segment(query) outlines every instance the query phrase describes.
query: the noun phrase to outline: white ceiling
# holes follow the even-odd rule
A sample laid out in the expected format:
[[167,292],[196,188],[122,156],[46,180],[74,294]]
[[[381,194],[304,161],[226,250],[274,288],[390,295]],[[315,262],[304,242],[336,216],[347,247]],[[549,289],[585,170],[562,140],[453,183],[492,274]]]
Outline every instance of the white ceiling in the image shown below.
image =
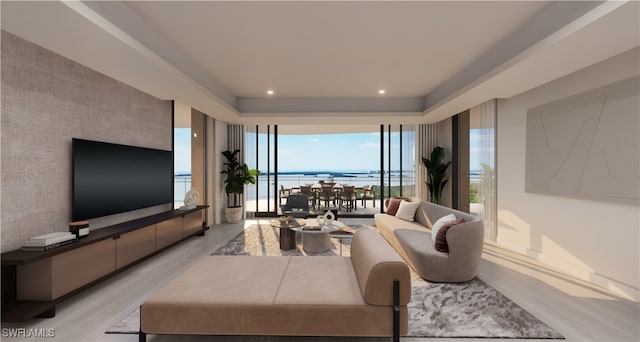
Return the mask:
[[[2,28],[26,39],[160,98],[175,99],[225,121],[252,123],[324,123],[337,120],[351,124],[399,122],[434,122],[492,98],[511,96],[640,45],[637,2],[595,2],[500,1],[322,2],[117,1],[67,2],[2,2]],[[268,88],[276,92],[272,97],[266,94]],[[386,95],[378,95],[378,89],[386,89]]]

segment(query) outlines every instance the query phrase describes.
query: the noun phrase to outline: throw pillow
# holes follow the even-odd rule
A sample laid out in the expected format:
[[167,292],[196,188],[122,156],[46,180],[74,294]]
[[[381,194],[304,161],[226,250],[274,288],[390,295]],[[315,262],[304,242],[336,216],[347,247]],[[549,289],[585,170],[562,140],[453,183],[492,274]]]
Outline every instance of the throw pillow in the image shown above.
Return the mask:
[[449,253],[448,243],[446,237],[447,231],[452,227],[458,224],[465,222],[464,218],[460,218],[460,219],[452,221],[446,222],[439,230],[436,237],[435,242],[435,247],[437,251]]
[[450,214],[442,217],[437,220],[433,225],[431,233],[432,240],[435,242],[436,238],[438,232],[445,223],[456,220],[456,218],[454,214]]
[[395,216],[398,210],[399,206],[402,201],[401,199],[397,198],[390,198],[388,204],[386,212],[386,214],[393,216]]
[[414,221],[415,214],[420,204],[420,202],[410,202],[402,200],[400,204],[397,212],[395,216],[406,221],[410,222]]

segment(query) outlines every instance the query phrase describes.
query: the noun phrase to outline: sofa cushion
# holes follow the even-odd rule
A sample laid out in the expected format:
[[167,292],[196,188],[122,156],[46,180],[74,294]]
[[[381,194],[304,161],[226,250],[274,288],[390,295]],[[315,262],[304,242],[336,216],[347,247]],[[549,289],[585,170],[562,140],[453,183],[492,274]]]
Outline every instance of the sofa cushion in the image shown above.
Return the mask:
[[[392,326],[389,316],[391,311],[388,306],[367,305],[363,299],[352,261],[347,257],[325,256],[316,256],[312,257],[292,257],[275,300],[273,308],[273,316],[278,318],[279,324],[275,324],[273,333],[277,335],[328,336],[344,336],[353,335],[355,331],[361,336],[387,336],[391,334]],[[401,335],[406,334],[409,321],[403,318],[401,326]],[[407,310],[405,305],[401,310],[401,315],[406,317]],[[378,323],[370,324],[371,320]]]
[[397,252],[404,260],[408,260],[406,254],[402,248],[394,234],[394,230],[400,228],[418,230],[424,232],[429,232],[429,230],[417,222],[410,222],[402,220],[394,216],[379,213],[374,215],[375,224],[378,231]]
[[291,257],[268,257],[209,256],[202,259],[147,299],[141,307],[141,329],[148,332],[172,334],[273,334],[272,305]]
[[349,257],[324,256],[316,256],[312,257],[302,257],[292,258],[283,279],[274,304],[284,305],[299,304],[312,304],[323,303],[327,305],[365,305],[351,261]]
[[458,224],[465,222],[466,221],[462,218],[453,221],[449,221],[442,225],[438,231],[434,244],[437,251],[449,253],[449,249],[446,237],[447,231],[452,227]]
[[433,225],[431,233],[431,237],[434,242],[436,241],[437,235],[440,229],[447,223],[456,220],[456,216],[453,214],[448,214],[438,219]]
[[388,215],[395,216],[399,208],[400,204],[403,200],[399,198],[390,198],[388,201],[388,205],[386,209],[386,212]]
[[410,202],[403,200],[400,204],[395,216],[406,221],[413,222],[414,220],[415,214],[417,209],[420,204],[419,202]]
[[354,235],[351,245],[351,259],[353,266],[360,288],[363,297],[366,303],[373,305],[393,305],[393,280],[400,280],[400,305],[404,305],[408,304],[410,297],[410,275],[408,266],[396,252],[384,239],[376,230],[359,230]]

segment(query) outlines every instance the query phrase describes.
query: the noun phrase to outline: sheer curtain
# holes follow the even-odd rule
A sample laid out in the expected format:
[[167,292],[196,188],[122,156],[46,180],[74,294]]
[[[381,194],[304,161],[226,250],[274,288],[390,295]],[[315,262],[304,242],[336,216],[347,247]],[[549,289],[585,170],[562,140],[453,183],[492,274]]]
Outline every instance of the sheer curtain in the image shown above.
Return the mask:
[[478,106],[478,122],[479,136],[477,150],[477,156],[482,168],[478,186],[478,201],[481,206],[480,214],[483,216],[485,231],[485,240],[496,241],[497,235],[496,221],[497,215],[496,180],[496,149],[497,99],[492,99]]
[[[230,151],[240,150],[238,157],[238,161],[241,165],[247,162],[245,158],[246,152],[244,147],[245,145],[245,130],[244,125],[229,124],[227,127],[227,149]],[[243,218],[245,218],[246,210],[246,193],[242,196],[240,205],[242,205],[244,209]]]
[[431,152],[437,146],[438,132],[438,124],[421,124],[417,126],[416,135],[416,144],[415,148],[416,154],[415,163],[416,167],[415,184],[415,196],[425,200],[429,200],[429,193],[425,184],[427,177],[426,169],[422,162],[422,157],[430,158]]

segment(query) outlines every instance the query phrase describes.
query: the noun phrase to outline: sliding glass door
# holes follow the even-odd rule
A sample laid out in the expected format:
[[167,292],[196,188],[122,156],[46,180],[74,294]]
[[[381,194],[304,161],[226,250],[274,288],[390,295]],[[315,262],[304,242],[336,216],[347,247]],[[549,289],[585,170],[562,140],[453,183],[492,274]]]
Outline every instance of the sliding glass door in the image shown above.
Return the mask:
[[[311,186],[310,201],[312,213],[324,210],[328,207],[338,209],[341,216],[369,217],[383,210],[383,200],[390,196],[415,196],[415,132],[412,126],[387,125],[355,126],[320,125],[309,126],[293,125],[259,125],[246,128],[246,155],[248,164],[262,171],[257,184],[248,186],[246,208],[250,216],[274,216],[280,214],[279,209],[289,195],[307,191],[306,186]],[[319,196],[323,184],[331,184],[333,192],[328,198]],[[349,196],[348,191],[353,186],[354,196]]]

